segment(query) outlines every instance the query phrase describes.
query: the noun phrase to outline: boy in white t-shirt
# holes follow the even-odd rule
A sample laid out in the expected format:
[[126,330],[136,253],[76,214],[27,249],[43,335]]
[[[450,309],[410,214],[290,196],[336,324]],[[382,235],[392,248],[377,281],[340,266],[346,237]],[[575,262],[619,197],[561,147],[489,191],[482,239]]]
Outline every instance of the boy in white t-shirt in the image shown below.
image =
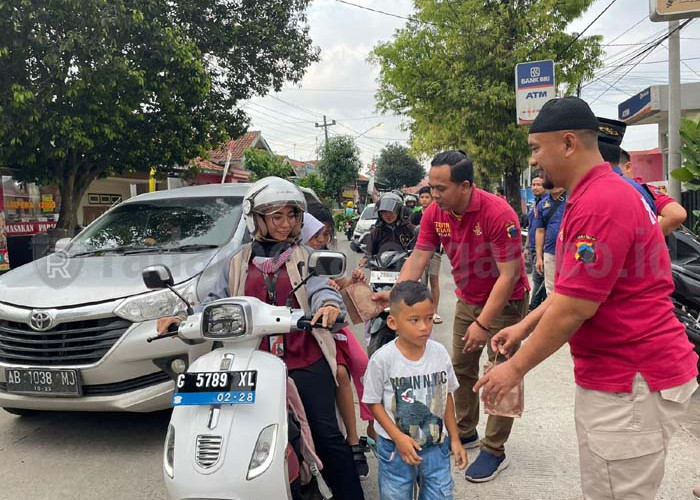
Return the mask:
[[406,281],[397,284],[391,292],[388,326],[397,332],[397,338],[374,353],[370,360],[364,379],[365,389],[362,401],[368,405],[376,420],[375,426],[378,434],[377,450],[379,459],[379,487],[382,500],[409,500],[417,478],[420,485],[420,500],[452,499],[453,482],[450,467],[449,453],[451,449],[455,457],[455,465],[462,470],[467,464],[467,456],[460,442],[456,421],[453,394],[458,385],[449,354],[442,345],[429,339],[432,331],[434,309],[431,294],[422,283]]

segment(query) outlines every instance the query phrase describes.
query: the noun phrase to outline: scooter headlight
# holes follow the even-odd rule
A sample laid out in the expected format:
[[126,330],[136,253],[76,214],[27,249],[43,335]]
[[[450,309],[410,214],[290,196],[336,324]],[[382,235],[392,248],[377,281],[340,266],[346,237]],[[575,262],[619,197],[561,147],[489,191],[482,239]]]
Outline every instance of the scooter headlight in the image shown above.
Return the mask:
[[278,424],[271,424],[263,429],[260,433],[253,452],[250,462],[247,475],[247,480],[252,480],[265,472],[271,464],[274,457],[274,451],[276,443]]
[[202,317],[203,332],[202,337],[211,340],[217,340],[241,336],[246,333],[246,320],[243,306],[239,304],[228,304],[224,303],[207,306],[203,312]]
[[163,466],[165,472],[170,478],[174,478],[174,458],[175,436],[175,429],[173,425],[169,423],[168,431],[166,437],[164,448]]

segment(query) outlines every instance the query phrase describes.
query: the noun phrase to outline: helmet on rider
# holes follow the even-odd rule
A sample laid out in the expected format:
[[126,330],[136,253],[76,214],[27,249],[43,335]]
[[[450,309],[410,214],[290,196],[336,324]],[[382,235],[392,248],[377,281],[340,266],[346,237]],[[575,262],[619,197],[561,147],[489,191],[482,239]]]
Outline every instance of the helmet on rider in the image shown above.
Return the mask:
[[418,198],[413,194],[406,194],[404,198],[404,203],[406,207],[412,210],[417,206],[418,202]]
[[289,235],[289,240],[298,240],[303,223],[303,213],[307,210],[306,199],[300,189],[289,181],[276,177],[266,177],[254,183],[243,198],[243,215],[248,230],[255,239],[269,239],[269,231],[265,222],[265,215],[270,215],[280,211],[286,207],[291,206],[297,213],[296,221]]
[[377,203],[376,208],[381,217],[381,212],[391,212],[395,214],[397,218],[401,218],[403,212],[404,206],[403,201],[400,196],[392,192],[389,192],[382,194]]
[[348,201],[346,204],[346,208],[353,208],[354,206],[354,205],[353,201]]

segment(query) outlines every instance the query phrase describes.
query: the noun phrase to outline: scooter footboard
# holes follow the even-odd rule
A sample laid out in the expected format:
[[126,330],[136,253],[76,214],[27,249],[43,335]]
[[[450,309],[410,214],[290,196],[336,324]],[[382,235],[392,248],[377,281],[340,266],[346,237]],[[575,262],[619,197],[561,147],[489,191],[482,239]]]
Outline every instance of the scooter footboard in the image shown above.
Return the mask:
[[[170,497],[175,500],[213,499],[222,500],[261,500],[290,498],[286,456],[288,434],[287,423],[286,367],[280,359],[262,351],[247,352],[244,356],[237,350],[230,369],[234,371],[243,370],[257,370],[257,379],[254,404],[179,406],[174,408],[171,420],[171,432],[175,432],[172,477],[166,471],[164,475]],[[229,349],[223,348],[211,352],[192,365],[191,370],[196,372],[217,369]],[[259,439],[264,445],[258,446],[255,464],[252,460]]]

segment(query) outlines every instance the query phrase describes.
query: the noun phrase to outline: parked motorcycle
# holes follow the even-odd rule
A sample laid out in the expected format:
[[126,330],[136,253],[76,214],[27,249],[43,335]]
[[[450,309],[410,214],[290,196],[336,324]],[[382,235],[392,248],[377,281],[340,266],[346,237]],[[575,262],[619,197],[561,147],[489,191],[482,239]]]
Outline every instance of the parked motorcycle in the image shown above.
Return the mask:
[[[196,314],[188,307],[188,317],[168,333],[147,341],[176,336],[187,343],[214,341],[219,347],[195,360],[186,371],[178,376],[172,402],[174,407],[166,436],[163,459],[164,478],[169,495],[174,500],[214,498],[221,500],[245,499],[250,500],[291,499],[287,457],[288,447],[288,395],[286,366],[278,356],[257,349],[262,339],[269,336],[272,346],[275,338],[295,330],[311,331],[310,320],[302,310],[270,305],[252,297],[233,297],[218,300],[205,306],[201,312]],[[315,252],[308,259],[308,276],[297,287],[305,283],[309,276],[339,277],[345,272],[345,256],[334,252]],[[144,281],[149,288],[172,288],[172,277],[165,266],[153,266],[143,270]],[[321,477],[317,463],[307,463],[323,498],[330,499],[332,494]]]
[[674,312],[680,321],[685,325],[688,338],[695,347],[695,351],[700,355],[700,239],[686,228],[682,227],[668,236],[668,244],[671,257],[671,269],[675,288],[672,297],[675,308]]

